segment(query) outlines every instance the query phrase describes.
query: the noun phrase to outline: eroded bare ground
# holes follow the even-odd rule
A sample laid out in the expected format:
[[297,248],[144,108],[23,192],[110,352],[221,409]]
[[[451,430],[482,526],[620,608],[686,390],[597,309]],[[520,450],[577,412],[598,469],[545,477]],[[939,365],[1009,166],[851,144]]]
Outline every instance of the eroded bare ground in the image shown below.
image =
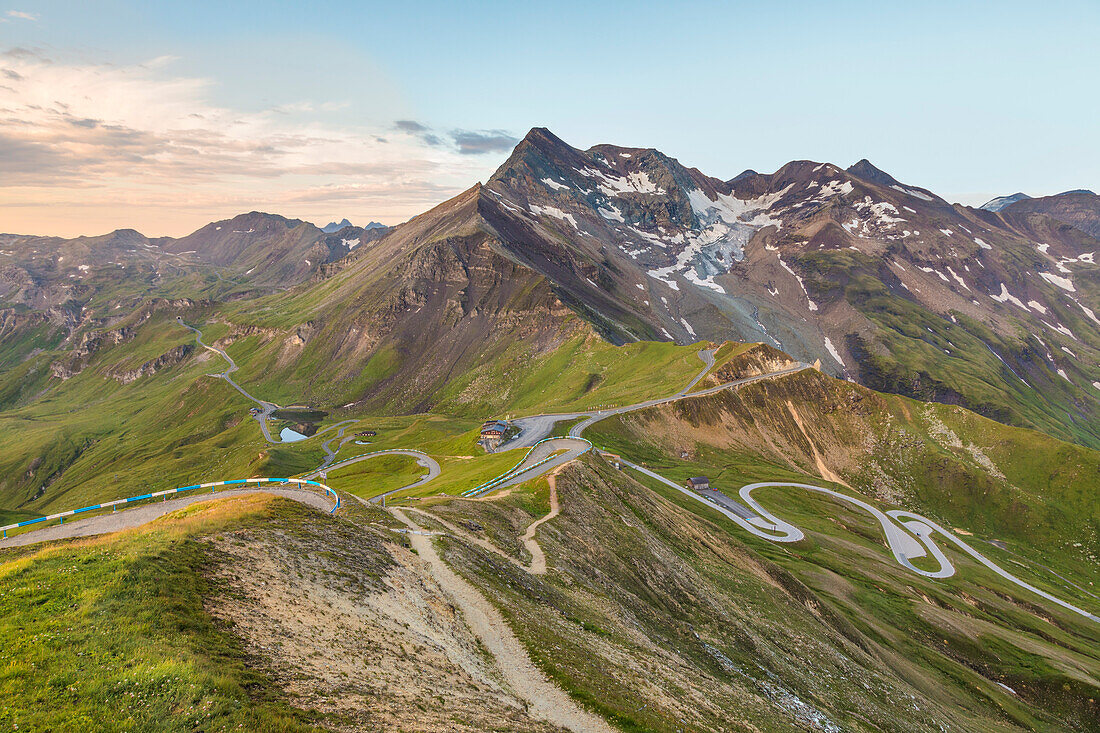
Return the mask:
[[559,730],[527,715],[523,701],[506,688],[495,664],[417,556],[389,536],[389,531],[319,517],[288,528],[243,530],[208,540],[216,561],[212,572],[220,587],[207,604],[211,614],[232,626],[262,668],[271,673],[295,706],[322,713],[321,724],[333,730],[424,731]]

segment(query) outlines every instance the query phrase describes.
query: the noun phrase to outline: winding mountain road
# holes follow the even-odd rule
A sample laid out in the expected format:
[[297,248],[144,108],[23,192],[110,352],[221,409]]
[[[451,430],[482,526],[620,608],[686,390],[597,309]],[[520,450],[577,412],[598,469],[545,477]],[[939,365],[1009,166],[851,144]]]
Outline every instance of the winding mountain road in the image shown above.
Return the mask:
[[224,372],[210,374],[209,376],[223,379],[249,400],[256,403],[261,409],[259,413],[254,416],[260,427],[264,437],[269,443],[277,443],[281,442],[272,438],[267,423],[268,418],[279,408],[277,404],[261,400],[253,396],[240,386],[230,375],[238,370],[236,363],[224,350],[205,343],[202,339],[202,331],[184,322],[178,315],[176,321],[182,326],[195,334],[196,343],[206,349],[219,355],[228,362],[229,366]]
[[[229,365],[225,371],[211,374],[208,376],[223,379],[241,394],[249,400],[256,403],[260,408],[259,412],[253,416],[259,425],[265,440],[273,445],[287,442],[280,439],[276,439],[271,435],[267,421],[280,406],[274,403],[259,399],[249,393],[234,380],[230,375],[239,369],[232,357],[224,350],[205,343],[202,339],[203,334],[200,330],[184,322],[181,317],[177,316],[176,320],[182,326],[195,334],[196,343],[206,349],[219,355],[227,361]],[[343,437],[345,426],[359,421],[355,419],[349,419],[329,426],[315,433],[307,438],[317,437],[339,427],[338,437]],[[322,446],[331,459],[335,458],[334,453],[329,450],[328,445],[331,439]]]
[[[900,565],[917,574],[934,579],[952,577],[956,572],[954,566],[934,540],[933,534],[940,535],[1000,577],[1053,603],[1100,624],[1100,617],[1034,586],[1008,572],[975,550],[968,544],[932,520],[919,514],[901,510],[882,511],[862,500],[825,487],[795,482],[760,482],[742,486],[738,493],[744,505],[737,504],[732,508],[713,501],[644,467],[620,458],[623,464],[674,489],[682,494],[723,514],[740,527],[757,537],[774,542],[791,543],[804,539],[805,535],[800,529],[776,516],[753,498],[752,491],[766,487],[789,487],[820,493],[853,505],[867,512],[878,521],[883,530],[887,545]],[[930,554],[938,567],[934,570],[923,569],[911,564],[913,559],[925,558]]]
[[408,449],[387,449],[357,456],[335,463],[327,462],[321,467],[303,476],[306,478],[316,478],[322,471],[326,473],[367,460],[386,455],[403,455],[415,458],[418,464],[427,470],[427,473],[415,482],[383,493],[370,498],[369,502],[378,502],[390,495],[423,485],[433,480],[441,474],[441,468],[437,461],[427,454],[420,451]]
[[[1011,574],[926,516],[900,510],[882,511],[862,499],[813,484],[790,482],[762,482],[745,485],[738,492],[740,503],[728,497],[706,497],[629,460],[621,459],[623,464],[719,512],[752,535],[772,542],[791,543],[806,538],[800,529],[773,514],[751,496],[756,488],[785,487],[820,493],[863,510],[879,521],[887,545],[897,562],[911,572],[933,579],[952,577],[956,569],[935,541],[934,534],[946,540],[1000,577],[1055,604],[1097,623],[1100,617],[1040,589]],[[800,362],[781,370],[729,382],[692,393],[693,389],[715,365],[714,350],[704,349],[697,352],[705,367],[684,389],[673,395],[615,408],[586,412],[538,415],[515,420],[522,432],[508,444],[531,448],[520,462],[510,470],[462,494],[467,497],[475,497],[537,478],[545,473],[554,472],[593,448],[581,435],[589,426],[610,417],[665,404],[683,399],[705,396],[757,381],[785,376],[813,367]],[[204,494],[147,505],[134,509],[47,528],[0,541],[0,547],[70,537],[104,533],[141,525],[176,508],[210,496]],[[338,432],[321,445],[326,455],[320,467],[304,476],[308,478],[384,455],[404,455],[412,457],[427,471],[419,480],[371,498],[370,502],[382,501],[385,497],[426,484],[442,474],[438,461],[420,451],[409,449],[385,449],[336,462],[336,453],[354,436],[345,437],[346,427],[357,420],[346,420],[329,426],[312,437],[334,430]],[[177,318],[178,323],[196,334],[196,343],[222,356],[230,366],[222,373],[212,375],[226,380],[245,397],[262,407],[256,418],[267,441],[274,443],[265,421],[279,406],[253,397],[229,376],[238,368],[227,352],[202,342],[202,332]],[[264,491],[315,504],[325,500],[302,489],[257,489],[224,492],[218,496]],[[557,515],[556,486],[552,485],[552,512],[531,525],[522,539],[534,558],[542,553],[533,537],[538,526]],[[571,427],[566,437],[547,438],[557,421],[585,418]],[[911,561],[931,556],[936,569],[919,568]],[[545,573],[545,558],[543,554],[539,569]],[[332,442],[341,441],[334,451]],[[412,524],[405,516],[402,521]]]
[[704,368],[680,391],[672,395],[614,408],[582,412],[544,414],[513,419],[511,423],[521,430],[513,439],[500,448],[504,450],[515,447],[531,447],[550,436],[558,422],[585,419],[570,428],[568,437],[580,437],[586,429],[593,424],[609,417],[690,398],[712,394],[753,382],[779,377],[798,372],[813,367],[800,361],[789,368],[732,381],[692,393],[691,391],[713,368],[715,361],[715,349],[701,349],[697,355],[704,363]]

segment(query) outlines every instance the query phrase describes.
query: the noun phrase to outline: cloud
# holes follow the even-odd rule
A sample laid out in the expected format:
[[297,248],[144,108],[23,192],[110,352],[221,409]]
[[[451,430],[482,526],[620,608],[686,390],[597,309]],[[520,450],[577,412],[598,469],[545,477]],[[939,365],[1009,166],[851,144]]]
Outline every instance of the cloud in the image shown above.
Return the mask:
[[464,130],[456,130],[451,133],[452,138],[458,147],[459,153],[466,155],[476,155],[490,153],[508,152],[520,141],[515,137],[502,130],[476,131]]
[[414,120],[396,120],[393,127],[400,132],[405,133],[418,139],[423,143],[430,146],[437,147],[443,146],[447,144],[445,140],[433,132],[430,127]]
[[430,126],[414,120],[397,120],[394,124],[395,129],[418,138],[429,146],[453,146],[460,155],[476,155],[509,151],[518,143],[518,139],[504,130],[454,130],[445,136],[432,131]]
[[6,15],[11,18],[30,21],[38,21],[38,16],[34,14],[26,12],[14,10],[9,10]]
[[329,113],[347,103],[302,101],[256,112],[220,106],[210,101],[213,80],[169,74],[172,59],[163,57],[141,64],[74,64],[50,60],[34,49],[16,48],[1,52],[0,97],[0,218],[17,223],[22,231],[69,234],[86,233],[100,222],[111,227],[133,226],[154,234],[183,234],[216,217],[262,207],[300,218],[324,218],[335,212],[323,202],[331,201],[349,216],[403,220],[491,175],[495,160],[471,153],[499,151],[515,140],[502,131],[439,133],[412,119],[378,127],[336,124]]
[[397,120],[394,124],[395,128],[400,131],[410,133],[420,133],[428,131],[430,128],[423,124],[413,120]]

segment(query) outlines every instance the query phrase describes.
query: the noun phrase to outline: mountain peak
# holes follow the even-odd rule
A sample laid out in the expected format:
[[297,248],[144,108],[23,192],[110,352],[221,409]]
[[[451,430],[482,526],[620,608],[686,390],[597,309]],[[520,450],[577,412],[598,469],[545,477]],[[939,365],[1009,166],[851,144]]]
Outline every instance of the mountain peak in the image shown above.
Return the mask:
[[886,186],[900,185],[902,184],[889,174],[873,165],[868,159],[864,158],[848,168],[847,172],[870,182]]
[[334,233],[352,225],[350,221],[346,218],[344,218],[339,222],[331,222],[320,229],[326,233]]
[[992,212],[998,212],[1010,205],[1018,201],[1030,199],[1030,196],[1021,192],[1018,192],[1012,195],[997,197],[978,207],[979,209]]
[[555,135],[548,129],[544,127],[532,127],[517,146],[517,150],[525,144],[533,146],[541,150],[550,149],[560,147],[568,147],[566,143]]

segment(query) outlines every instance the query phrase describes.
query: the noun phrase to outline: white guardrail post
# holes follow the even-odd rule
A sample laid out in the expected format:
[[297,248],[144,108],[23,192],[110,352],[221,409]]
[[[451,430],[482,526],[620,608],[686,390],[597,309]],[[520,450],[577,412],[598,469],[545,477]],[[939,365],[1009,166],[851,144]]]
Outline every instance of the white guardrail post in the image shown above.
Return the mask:
[[229,486],[266,483],[286,484],[287,483],[320,488],[336,502],[331,513],[341,506],[339,495],[330,487],[322,483],[306,479],[290,478],[250,478],[212,482],[186,486],[168,490],[140,495],[84,507],[0,527],[6,539],[8,531],[58,519],[62,525],[66,517],[110,507],[113,511],[120,505],[128,504],[158,497],[166,497],[171,494],[176,494],[192,490],[210,488],[213,494],[218,486]]

